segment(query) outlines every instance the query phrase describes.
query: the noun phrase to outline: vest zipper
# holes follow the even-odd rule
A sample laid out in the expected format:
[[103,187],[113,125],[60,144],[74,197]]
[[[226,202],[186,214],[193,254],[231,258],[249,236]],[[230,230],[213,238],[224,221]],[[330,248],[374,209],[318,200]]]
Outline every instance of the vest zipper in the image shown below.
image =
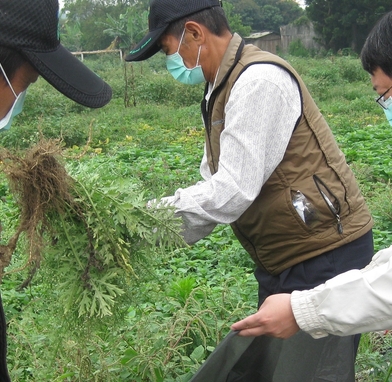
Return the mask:
[[[207,88],[208,84],[206,84],[205,92],[204,93],[204,97],[201,103],[201,110],[203,118],[204,124],[204,126],[206,130],[208,138],[206,143],[209,145],[210,153],[211,157],[211,161],[215,174],[217,171],[216,167],[215,169],[213,150],[212,151],[211,134],[211,120],[212,112],[211,108],[207,108],[207,102],[205,98],[207,92]],[[212,95],[211,93],[210,101],[211,101]]]
[[338,212],[329,198],[325,195],[323,191],[320,191],[329,208],[334,215],[335,215],[337,222],[337,229],[339,234],[343,234],[343,229],[340,216]]
[[[337,221],[337,230],[339,234],[343,234],[343,226],[341,222],[340,211],[340,204],[338,200],[335,195],[331,192],[322,180],[316,175],[313,176],[316,185],[322,197],[326,203],[329,209],[335,217]],[[326,194],[321,188],[320,185],[331,195],[333,196],[336,201],[337,207],[335,207],[335,206],[330,199]]]

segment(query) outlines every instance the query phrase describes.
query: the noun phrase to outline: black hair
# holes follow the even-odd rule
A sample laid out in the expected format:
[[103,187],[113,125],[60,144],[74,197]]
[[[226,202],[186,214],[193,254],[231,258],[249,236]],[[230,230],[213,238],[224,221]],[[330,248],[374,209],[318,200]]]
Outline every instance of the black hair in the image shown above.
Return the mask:
[[165,34],[175,35],[179,39],[185,27],[185,23],[189,21],[193,21],[200,24],[205,26],[210,32],[218,36],[222,36],[225,32],[230,31],[230,28],[226,17],[222,7],[216,6],[217,7],[208,8],[196,13],[190,15],[183,18],[172,23],[165,32]]
[[[16,72],[23,64],[28,61],[18,52],[12,49],[6,47],[0,46],[0,62],[7,76],[10,81],[12,80]],[[3,74],[0,69],[0,79],[3,79]]]
[[382,17],[373,28],[369,34],[362,49],[360,58],[364,69],[372,75],[377,68],[381,68],[387,76],[392,77],[392,12],[389,12]]

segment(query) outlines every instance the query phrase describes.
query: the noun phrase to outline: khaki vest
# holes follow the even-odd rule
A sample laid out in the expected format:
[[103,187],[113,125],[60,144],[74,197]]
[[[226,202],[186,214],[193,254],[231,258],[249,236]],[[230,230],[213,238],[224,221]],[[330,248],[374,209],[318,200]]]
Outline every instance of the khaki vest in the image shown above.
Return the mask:
[[[203,101],[202,109],[206,131],[206,143],[208,163],[212,174],[218,171],[220,148],[219,139],[224,126],[225,114],[224,109],[235,81],[247,66],[257,63],[267,63],[277,65],[288,71],[297,82],[300,89],[302,101],[302,114],[298,121],[282,161],[264,185],[259,195],[248,209],[231,225],[236,236],[258,266],[273,274],[277,274],[298,263],[344,245],[362,236],[372,228],[373,221],[352,172],[346,162],[343,154],[339,149],[328,125],[313,100],[301,78],[289,64],[277,56],[263,51],[252,45],[244,45],[243,40],[235,33],[222,60],[217,80],[210,98],[208,109]],[[295,197],[305,197],[306,214],[305,221],[294,206]]]

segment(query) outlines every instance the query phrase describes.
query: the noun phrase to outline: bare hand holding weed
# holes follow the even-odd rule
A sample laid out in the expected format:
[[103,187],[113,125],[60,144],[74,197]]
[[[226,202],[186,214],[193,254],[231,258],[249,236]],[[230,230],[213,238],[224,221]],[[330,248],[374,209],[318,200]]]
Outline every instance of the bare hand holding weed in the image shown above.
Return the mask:
[[258,312],[232,325],[231,330],[240,331],[239,335],[244,336],[252,336],[267,335],[280,338],[288,338],[295,334],[299,329],[292,310],[290,300],[290,294],[276,294],[268,297],[261,306]]

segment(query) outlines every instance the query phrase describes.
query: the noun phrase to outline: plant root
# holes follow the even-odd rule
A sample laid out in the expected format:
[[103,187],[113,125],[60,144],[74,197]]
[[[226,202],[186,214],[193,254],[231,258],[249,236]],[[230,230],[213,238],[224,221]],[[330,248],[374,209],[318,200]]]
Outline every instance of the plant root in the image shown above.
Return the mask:
[[41,251],[44,245],[44,234],[51,231],[48,217],[54,214],[64,213],[66,206],[72,204],[73,200],[70,190],[72,180],[61,161],[61,148],[59,140],[42,140],[24,152],[22,156],[4,149],[0,150],[1,167],[8,180],[10,189],[14,196],[20,210],[20,217],[18,226],[16,231],[7,244],[0,246],[0,280],[4,273],[4,268],[8,266],[22,231],[26,236],[28,241],[29,255],[28,264],[33,264],[34,269],[29,277],[33,275],[41,262]]

